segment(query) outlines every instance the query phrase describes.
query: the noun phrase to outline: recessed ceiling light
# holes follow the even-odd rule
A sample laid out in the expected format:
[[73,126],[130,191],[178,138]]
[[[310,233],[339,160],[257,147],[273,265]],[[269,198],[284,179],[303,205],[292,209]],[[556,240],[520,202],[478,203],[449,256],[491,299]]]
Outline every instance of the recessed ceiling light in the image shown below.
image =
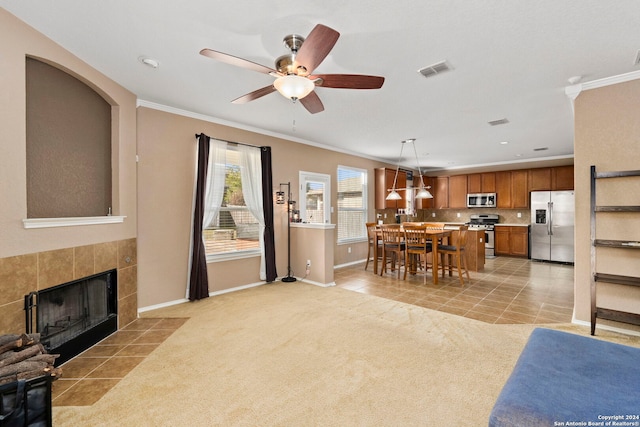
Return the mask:
[[159,61],[156,60],[152,58],[146,57],[140,57],[138,58],[140,62],[152,68],[157,69],[159,66]]
[[516,154],[515,157],[522,157],[522,155],[520,154]]
[[502,145],[506,145],[510,143],[507,141],[501,141],[500,144]]

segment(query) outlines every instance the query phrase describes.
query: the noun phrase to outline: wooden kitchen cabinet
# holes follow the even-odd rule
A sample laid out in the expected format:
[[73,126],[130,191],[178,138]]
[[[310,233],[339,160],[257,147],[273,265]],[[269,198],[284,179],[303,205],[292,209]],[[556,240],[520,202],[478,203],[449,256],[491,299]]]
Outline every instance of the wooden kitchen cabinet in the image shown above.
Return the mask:
[[524,226],[510,226],[510,251],[512,256],[528,257],[528,227]]
[[448,181],[449,193],[449,208],[466,208],[467,184],[467,175],[458,175],[454,176],[450,176]]
[[[415,209],[429,209],[433,208],[434,204],[434,198],[426,199],[419,199],[415,198]],[[430,177],[422,177],[425,188],[434,196],[435,179]],[[413,182],[414,188],[420,188],[420,175],[414,175]]]
[[471,174],[467,175],[467,193],[496,193],[496,172],[488,172],[486,173],[479,173]]
[[551,168],[538,168],[534,169],[529,169],[529,191],[547,191],[551,190]]
[[524,226],[504,226],[496,225],[494,230],[495,232],[495,238],[494,242],[496,255],[511,256],[524,257],[528,257],[528,227]]
[[574,165],[567,165],[569,166],[564,166],[544,168],[529,169],[529,191],[544,191],[567,190],[574,190]]
[[517,209],[520,208],[528,208],[529,206],[528,170],[515,170],[511,172],[511,208]]
[[497,199],[496,204],[497,208],[504,208],[508,209],[512,207],[511,200],[511,171],[501,171],[495,173],[495,179],[496,195]]
[[445,176],[439,176],[434,178],[434,186],[432,194],[434,196],[433,205],[434,209],[441,209],[449,207],[449,177]]
[[552,190],[574,190],[574,165],[564,166],[556,167],[552,168],[551,175],[551,180]]
[[[400,200],[386,200],[386,198],[389,193],[387,190],[393,187],[396,171],[395,169],[383,168],[375,168],[375,209],[402,209],[406,208],[406,190],[399,190],[398,193],[403,198]],[[399,169],[395,187],[396,188],[407,188],[407,172]]]
[[475,173],[477,174],[471,174],[467,175],[467,185],[468,193],[481,193],[482,191],[482,178],[480,173]]

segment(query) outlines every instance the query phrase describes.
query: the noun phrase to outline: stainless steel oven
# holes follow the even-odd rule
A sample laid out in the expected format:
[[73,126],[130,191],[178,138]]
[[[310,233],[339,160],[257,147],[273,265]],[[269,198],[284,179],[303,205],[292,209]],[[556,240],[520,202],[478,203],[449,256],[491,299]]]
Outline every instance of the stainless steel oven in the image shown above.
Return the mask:
[[485,254],[485,258],[495,258],[495,235],[494,226],[499,220],[499,216],[496,214],[474,214],[470,216],[470,220],[467,224],[471,230],[484,230]]
[[495,244],[494,242],[495,238],[495,234],[494,227],[492,226],[489,228],[485,229],[485,258],[495,258]]

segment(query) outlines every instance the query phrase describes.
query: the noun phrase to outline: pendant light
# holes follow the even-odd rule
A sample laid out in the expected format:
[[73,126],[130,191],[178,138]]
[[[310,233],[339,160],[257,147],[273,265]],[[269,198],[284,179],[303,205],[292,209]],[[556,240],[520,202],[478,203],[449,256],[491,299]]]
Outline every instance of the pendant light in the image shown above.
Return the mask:
[[422,199],[433,198],[433,196],[428,190],[429,187],[425,187],[421,170],[419,163],[419,159],[417,154],[417,150],[415,144],[415,138],[410,141],[413,143],[414,151],[416,159],[416,164],[418,169],[420,180],[420,184],[418,188],[418,191],[416,195],[416,199]]
[[417,150],[415,144],[415,138],[412,138],[401,141],[402,145],[399,159],[398,160],[398,165],[395,173],[394,182],[391,190],[386,190],[391,192],[389,194],[386,198],[386,200],[401,200],[402,196],[399,195],[398,190],[412,190],[415,188],[396,188],[397,179],[400,166],[400,162],[402,158],[402,154],[405,143],[409,142],[413,144],[415,157],[420,179],[420,182],[417,193],[415,197],[417,199],[424,199],[433,198],[433,196],[428,190],[429,186],[424,185],[423,177],[419,163],[419,159],[417,154]]
[[398,174],[402,157],[402,153],[403,151],[404,145],[407,140],[403,140],[402,143],[400,154],[398,161],[397,168],[395,174],[393,185],[388,196],[387,195],[386,200],[401,200],[402,198],[396,190],[396,186]]

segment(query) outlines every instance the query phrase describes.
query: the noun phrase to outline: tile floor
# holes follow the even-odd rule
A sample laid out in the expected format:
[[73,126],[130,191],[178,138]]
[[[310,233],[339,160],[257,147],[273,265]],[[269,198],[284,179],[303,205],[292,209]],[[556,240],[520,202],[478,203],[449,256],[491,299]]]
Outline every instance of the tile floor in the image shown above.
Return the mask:
[[499,257],[492,259],[487,259],[484,270],[480,272],[470,272],[471,278],[470,282],[465,278],[465,286],[461,286],[457,275],[440,277],[438,285],[433,285],[431,273],[427,273],[427,285],[423,284],[423,275],[407,276],[407,280],[398,280],[396,274],[389,271],[383,276],[373,274],[372,261],[365,272],[363,263],[336,270],[334,278],[336,285],[341,288],[382,297],[491,323],[513,324],[518,323],[537,324],[562,323],[571,322],[574,302],[574,268],[570,265],[533,261],[526,259],[507,257]]
[[[427,284],[423,284],[422,275],[408,276],[406,281],[397,279],[395,273],[388,272],[383,276],[373,275],[371,262],[366,272],[363,263],[335,270],[336,286],[357,292],[365,293],[479,320],[490,323],[528,323],[532,324],[551,323],[564,323],[572,321],[574,266],[537,262],[519,258],[499,257],[487,261],[483,272],[470,272],[472,280],[461,287],[457,276],[441,278],[438,285],[433,285],[429,273]],[[64,364],[62,377],[52,383],[52,406],[89,406],[97,401],[188,319],[182,318],[159,319],[141,317],[105,340]]]
[[91,405],[97,401],[177,329],[189,319],[181,318],[160,319],[148,318],[142,318],[136,320],[108,338],[62,365],[62,376],[52,383],[52,406],[86,406]]

